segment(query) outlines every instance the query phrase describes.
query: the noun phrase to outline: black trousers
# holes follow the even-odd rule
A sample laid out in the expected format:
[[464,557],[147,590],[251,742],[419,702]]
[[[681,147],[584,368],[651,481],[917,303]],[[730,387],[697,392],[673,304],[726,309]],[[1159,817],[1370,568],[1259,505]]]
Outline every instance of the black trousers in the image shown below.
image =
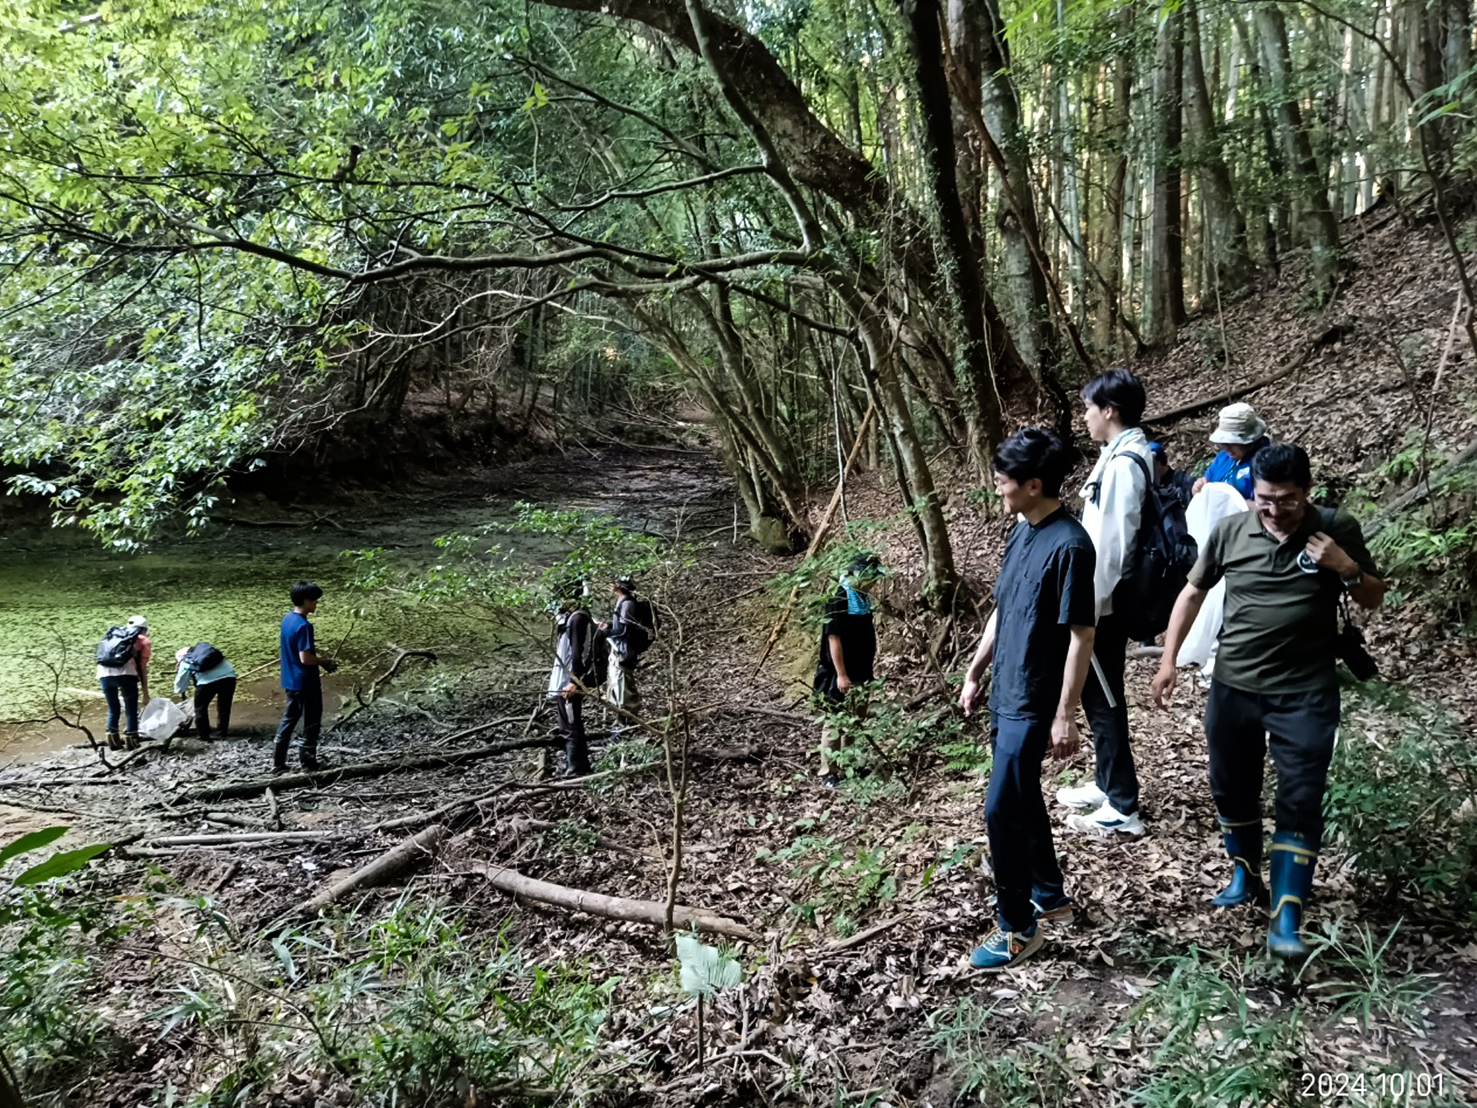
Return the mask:
[[307,766],[315,762],[321,724],[323,705],[321,684],[315,684],[300,690],[285,690],[287,699],[285,711],[275,736],[274,766],[285,767],[292,742],[293,732],[299,720],[303,720],[303,732],[299,752],[300,761]]
[[1337,686],[1311,692],[1291,694],[1260,694],[1247,692],[1213,681],[1209,693],[1205,723],[1209,754],[1209,773],[1212,792],[1220,817],[1231,822],[1259,821],[1266,754],[1269,746],[1277,777],[1274,811],[1277,831],[1300,835],[1313,851],[1319,848],[1323,826],[1323,798],[1339,717],[1339,694]]
[[223,738],[228,734],[231,709],[237,682],[236,677],[229,677],[201,685],[197,684],[194,696],[195,722],[198,737],[203,740],[210,740],[212,736],[208,712],[212,699],[217,703],[219,736]]
[[1125,685],[1127,635],[1114,615],[1110,614],[1098,621],[1094,641],[1094,654],[1107,682],[1106,693],[1094,667],[1089,670],[1082,694],[1082,705],[1091,730],[1094,747],[1095,781],[1099,789],[1106,794],[1113,808],[1125,815],[1136,813],[1139,801],[1139,785],[1130,744]]
[[566,752],[569,768],[574,771],[584,773],[589,771],[589,756],[583,718],[583,695],[576,694],[567,697],[560,695],[553,697],[558,729],[565,742]]
[[985,815],[997,896],[997,920],[1002,930],[1019,932],[1029,929],[1034,923],[1032,900],[1045,905],[1059,900],[1063,893],[1063,876],[1055,855],[1050,819],[1041,791],[1041,766],[1050,742],[1050,721],[1030,722],[996,717],[991,726],[992,764],[985,805]]

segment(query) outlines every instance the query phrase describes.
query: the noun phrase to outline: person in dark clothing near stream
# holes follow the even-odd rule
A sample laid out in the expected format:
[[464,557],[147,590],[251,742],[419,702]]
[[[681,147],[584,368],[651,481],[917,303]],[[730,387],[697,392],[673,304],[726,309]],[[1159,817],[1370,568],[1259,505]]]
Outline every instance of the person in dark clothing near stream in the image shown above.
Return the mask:
[[860,687],[873,680],[877,644],[870,590],[886,573],[876,555],[868,554],[854,558],[840,578],[836,590],[826,603],[813,688],[825,713],[820,750],[820,773],[823,784],[832,788],[840,782],[832,760],[844,741],[841,716],[859,720],[867,716],[867,704]]
[[1387,592],[1366,546],[1359,523],[1350,516],[1311,504],[1312,475],[1308,455],[1295,444],[1265,445],[1253,459],[1254,510],[1222,519],[1213,530],[1174,607],[1160,667],[1150,687],[1156,708],[1166,708],[1177,680],[1175,658],[1207,595],[1219,581],[1226,581],[1225,612],[1205,716],[1211,790],[1232,868],[1231,881],[1213,901],[1223,908],[1253,902],[1261,898],[1263,845],[1262,785],[1268,750],[1278,775],[1270,863],[1271,915],[1267,944],[1274,956],[1298,959],[1309,952],[1299,932],[1311,889],[1324,825],[1323,797],[1339,719],[1340,701],[1335,663],[1339,653],[1338,609],[1344,594],[1364,609],[1378,608]]
[[599,670],[604,660],[594,648],[595,622],[581,607],[583,587],[581,582],[575,581],[562,586],[548,603],[548,612],[555,617],[556,634],[553,663],[547,686],[547,695],[554,707],[558,730],[564,740],[566,756],[565,778],[589,775],[591,767],[583,716],[584,692],[599,685]]
[[212,700],[217,704],[218,727],[214,736],[223,739],[228,737],[231,710],[237,685],[237,673],[233,665],[220,651],[209,644],[201,642],[192,648],[182,648],[176,653],[177,671],[174,686],[175,694],[182,697],[188,693],[192,682],[195,688],[193,703],[197,736],[203,741],[212,741],[209,711]]
[[1069,922],[1074,912],[1055,853],[1051,825],[1041,788],[1041,763],[1048,752],[1060,759],[1073,754],[1080,744],[1076,715],[1092,656],[1094,637],[1096,552],[1088,532],[1060,503],[1061,484],[1072,464],[1068,447],[1053,433],[1041,428],[1028,428],[1009,436],[993,458],[995,488],[1007,508],[1020,517],[1008,538],[995,589],[996,603],[967,672],[959,703],[966,716],[973,714],[982,693],[986,669],[994,668],[989,702],[992,761],[984,811],[997,896],[997,928],[971,956],[973,967],[991,972],[1015,965],[1042,946],[1041,921]]
[[637,612],[636,584],[632,576],[622,575],[609,581],[614,600],[610,622],[601,625],[608,639],[608,669],[606,683],[606,700],[619,711],[610,735],[615,739],[631,721],[631,716],[640,716],[641,699],[636,677],[636,668],[642,651],[649,646],[654,636],[654,630],[640,623]]
[[307,618],[316,611],[324,590],[314,582],[298,581],[289,589],[293,609],[282,620],[279,640],[281,684],[286,694],[286,707],[275,736],[273,773],[284,773],[288,767],[288,756],[297,723],[301,720],[304,727],[298,757],[302,768],[310,772],[324,768],[316,758],[323,708],[321,672],[331,674],[337,670],[336,661],[316,652],[313,623]]

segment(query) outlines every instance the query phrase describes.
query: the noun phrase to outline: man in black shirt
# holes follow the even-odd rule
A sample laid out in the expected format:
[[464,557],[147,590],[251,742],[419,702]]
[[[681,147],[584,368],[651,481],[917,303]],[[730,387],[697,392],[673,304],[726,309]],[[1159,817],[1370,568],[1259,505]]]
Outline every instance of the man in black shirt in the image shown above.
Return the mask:
[[1059,489],[1071,463],[1067,448],[1057,436],[1042,428],[1027,428],[1006,439],[993,458],[995,488],[1007,508],[1021,517],[1009,536],[995,590],[996,604],[968,670],[959,703],[967,716],[973,712],[982,692],[984,673],[994,663],[990,698],[992,762],[985,812],[997,897],[997,930],[971,955],[973,967],[996,971],[1017,963],[1041,947],[1040,920],[1071,920],[1072,908],[1055,855],[1050,822],[1041,791],[1041,763],[1049,749],[1058,759],[1072,755],[1080,742],[1075,716],[1092,656],[1096,605],[1094,592],[1095,550],[1087,531],[1061,505]]
[[830,761],[841,742],[840,727],[835,717],[843,712],[855,719],[865,718],[867,706],[859,691],[854,696],[852,690],[873,680],[877,644],[869,590],[885,573],[876,555],[863,555],[853,560],[842,575],[835,592],[826,605],[813,688],[828,714],[822,732],[820,772],[824,785],[834,786],[840,781]]

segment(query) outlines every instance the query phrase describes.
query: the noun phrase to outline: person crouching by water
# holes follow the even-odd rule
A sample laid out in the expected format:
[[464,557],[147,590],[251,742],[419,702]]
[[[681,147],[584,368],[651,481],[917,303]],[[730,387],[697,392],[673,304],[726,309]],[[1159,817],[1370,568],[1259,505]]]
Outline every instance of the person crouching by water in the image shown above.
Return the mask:
[[227,739],[232,705],[237,682],[237,672],[219,649],[206,642],[201,642],[190,648],[182,648],[176,653],[177,671],[174,686],[175,695],[183,697],[188,693],[192,682],[196,686],[193,699],[196,733],[203,742],[213,738],[208,714],[212,700],[216,701],[219,726],[215,737]]
[[1043,428],[1027,428],[1007,438],[993,457],[994,485],[1006,508],[1020,517],[1009,535],[995,587],[995,606],[967,672],[959,703],[967,717],[979,703],[986,670],[994,665],[989,704],[992,763],[984,809],[997,898],[997,929],[971,954],[971,966],[988,971],[1002,970],[1032,955],[1042,944],[1041,921],[1069,922],[1074,911],[1055,852],[1051,824],[1041,790],[1041,763],[1048,752],[1061,759],[1077,751],[1080,741],[1076,717],[1094,648],[1096,550],[1087,530],[1061,506],[1060,487],[1071,465],[1069,450],[1058,436]]
[[867,716],[867,703],[860,687],[873,680],[877,644],[870,590],[886,573],[877,555],[867,554],[853,559],[840,577],[837,588],[826,603],[813,688],[825,713],[820,750],[820,773],[823,785],[834,788],[841,780],[831,761],[844,743],[842,716],[857,722]]
[[599,670],[604,661],[596,645],[594,620],[582,607],[582,582],[574,581],[561,586],[547,604],[547,611],[554,617],[556,634],[553,663],[547,687],[547,696],[553,703],[559,732],[565,743],[566,767],[563,776],[569,778],[589,775],[591,768],[583,715],[585,689],[595,689],[599,683]]
[[[111,627],[98,647],[96,674],[107,703],[106,742],[110,749],[136,749],[139,744],[139,706],[149,700],[148,667],[151,657],[151,640],[147,634],[148,622],[144,615],[130,616],[124,627]],[[126,726],[121,738],[119,734],[120,713]]]

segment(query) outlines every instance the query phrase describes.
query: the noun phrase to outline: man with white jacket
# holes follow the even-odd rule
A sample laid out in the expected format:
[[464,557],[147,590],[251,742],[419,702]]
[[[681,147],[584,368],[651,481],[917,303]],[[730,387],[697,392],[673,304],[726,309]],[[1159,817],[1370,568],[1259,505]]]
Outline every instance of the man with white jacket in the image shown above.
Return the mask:
[[1058,803],[1084,811],[1067,819],[1069,828],[1097,834],[1143,835],[1145,828],[1138,812],[1139,788],[1130,742],[1124,679],[1128,636],[1113,612],[1113,592],[1131,568],[1154,460],[1149,442],[1138,426],[1146,404],[1146,391],[1137,377],[1125,369],[1112,369],[1089,380],[1082,390],[1087,430],[1094,441],[1104,444],[1098,461],[1081,493],[1084,499],[1081,521],[1097,552],[1094,585],[1097,619],[1093,661],[1081,699],[1092,732],[1095,756],[1095,781],[1057,791]]

